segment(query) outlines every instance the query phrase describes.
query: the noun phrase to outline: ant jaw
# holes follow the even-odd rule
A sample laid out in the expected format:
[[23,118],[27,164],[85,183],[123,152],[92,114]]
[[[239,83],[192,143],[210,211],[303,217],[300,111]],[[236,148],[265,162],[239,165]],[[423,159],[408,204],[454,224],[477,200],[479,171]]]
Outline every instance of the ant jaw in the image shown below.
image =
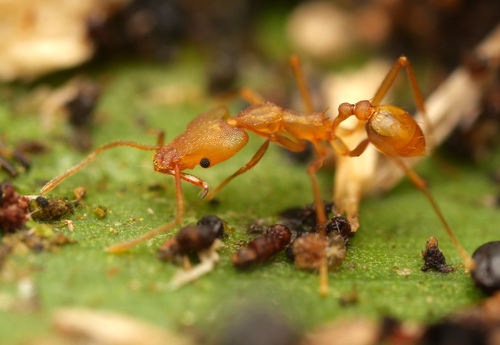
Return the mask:
[[209,192],[209,187],[207,183],[205,182],[203,182],[203,185],[199,186],[204,189],[200,192],[199,198],[200,196],[200,199],[204,199],[207,195]]

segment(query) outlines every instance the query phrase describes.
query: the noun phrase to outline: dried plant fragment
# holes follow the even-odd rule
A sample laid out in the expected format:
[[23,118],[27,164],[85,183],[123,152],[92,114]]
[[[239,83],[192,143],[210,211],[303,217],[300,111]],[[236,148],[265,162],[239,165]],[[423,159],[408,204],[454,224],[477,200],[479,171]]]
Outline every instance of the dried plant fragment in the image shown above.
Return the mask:
[[314,330],[308,332],[301,343],[303,345],[318,345],[341,344],[364,345],[373,345],[377,343],[379,332],[378,325],[372,320],[361,318],[338,321],[318,327]]
[[87,30],[88,19],[91,14],[107,16],[107,8],[118,7],[123,0],[115,0],[99,1],[95,0],[83,1],[48,0],[39,1],[31,0],[22,1],[12,0],[4,0],[0,5],[0,49],[2,53],[0,57],[0,80],[8,81],[20,78],[28,79],[36,77],[55,70],[75,66],[87,60],[92,56],[94,49],[88,37]]
[[220,259],[218,252],[222,247],[222,243],[219,239],[215,239],[211,246],[208,249],[202,250],[197,253],[200,261],[200,263],[186,270],[182,270],[177,272],[171,280],[170,285],[172,289],[176,289],[188,283],[196,280],[200,277],[212,271]]
[[81,344],[134,345],[161,345],[165,344],[178,345],[188,345],[193,343],[188,339],[156,326],[137,319],[116,313],[87,309],[65,308],[57,311],[52,318],[52,322],[53,326],[58,333],[70,339],[72,344],[76,343]]

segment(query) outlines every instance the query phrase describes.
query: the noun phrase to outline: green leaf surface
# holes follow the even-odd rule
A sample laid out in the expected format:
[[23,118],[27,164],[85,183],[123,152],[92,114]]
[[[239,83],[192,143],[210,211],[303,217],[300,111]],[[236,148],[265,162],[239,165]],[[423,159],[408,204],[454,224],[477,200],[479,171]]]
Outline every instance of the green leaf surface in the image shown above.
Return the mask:
[[[63,246],[58,252],[15,254],[5,264],[0,284],[0,338],[3,343],[14,343],[49,333],[51,316],[58,308],[68,306],[87,307],[124,313],[177,331],[187,326],[195,326],[212,335],[228,321],[228,316],[240,312],[249,306],[262,305],[279,310],[301,329],[307,329],[330,320],[361,315],[377,318],[387,315],[406,320],[433,321],[484,297],[460,266],[460,258],[423,195],[406,180],[384,197],[363,199],[360,211],[361,228],[348,245],[348,255],[338,272],[329,274],[329,293],[325,298],[318,295],[319,278],[317,274],[298,271],[282,252],[269,262],[242,273],[231,266],[230,256],[248,237],[245,229],[257,217],[274,223],[280,210],[313,202],[306,165],[292,163],[278,147],[273,146],[260,163],[251,171],[237,178],[218,195],[218,207],[199,199],[197,187],[183,183],[186,205],[184,224],[194,223],[205,214],[216,214],[227,222],[229,234],[221,251],[221,262],[211,273],[175,292],[167,287],[178,267],[158,260],[155,255],[157,248],[176,231],[166,233],[120,256],[104,253],[105,246],[136,237],[173,219],[175,211],[174,178],[153,171],[150,153],[127,148],[117,148],[103,154],[83,170],[60,185],[50,195],[71,196],[71,191],[79,185],[88,188],[84,204],[68,217],[75,224],[73,233],[63,226],[56,228],[79,243]],[[200,113],[214,107],[214,101],[197,98],[167,105],[151,102],[147,95],[157,87],[174,87],[187,94],[200,89],[204,82],[201,64],[194,58],[188,56],[172,64],[160,65],[149,63],[118,63],[110,68],[92,132],[95,147],[113,140],[124,139],[153,144],[155,139],[146,133],[145,128],[161,128],[167,131],[167,141],[182,133],[187,123]],[[430,158],[416,169],[429,181],[431,191],[469,254],[484,242],[498,239],[499,211],[483,204],[483,199],[497,188],[489,177],[500,161],[499,152],[490,160],[478,165],[451,162],[455,173],[444,172]],[[41,126],[41,115],[36,112],[16,111],[11,100],[0,103],[0,131],[10,145],[29,139],[38,139],[48,143],[49,153],[32,157],[33,168],[14,180],[20,194],[37,194],[43,181],[52,178],[82,160],[85,155],[74,151],[67,142],[72,132],[63,118],[55,118],[53,127],[47,134]],[[262,138],[252,137],[249,145],[230,160],[210,169],[197,168],[191,172],[214,186],[246,163],[262,143]],[[421,253],[430,235],[437,236],[448,263],[459,269],[449,274],[420,271],[423,264]],[[29,277],[33,282],[40,300],[40,309],[34,313],[9,308],[9,303],[20,299],[17,286],[22,277]],[[332,198],[332,172],[325,169],[318,173],[325,198]],[[338,302],[341,297],[356,288],[359,302],[345,307]],[[93,207],[103,205],[111,211],[100,220],[93,213]],[[14,96],[16,103],[26,97],[29,90],[19,87]],[[0,172],[1,179],[7,178],[6,172]],[[233,104],[233,113],[239,109]]]

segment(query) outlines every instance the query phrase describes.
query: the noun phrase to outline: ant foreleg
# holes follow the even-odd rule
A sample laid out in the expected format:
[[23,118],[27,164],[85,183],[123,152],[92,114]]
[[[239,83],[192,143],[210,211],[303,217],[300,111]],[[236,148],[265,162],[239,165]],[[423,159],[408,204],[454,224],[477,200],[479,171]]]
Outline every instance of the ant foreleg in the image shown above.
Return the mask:
[[107,150],[117,147],[122,146],[126,146],[136,148],[141,150],[150,151],[157,151],[162,147],[157,145],[150,145],[138,143],[130,141],[115,141],[99,147],[85,158],[82,162],[69,169],[64,173],[56,177],[47,183],[40,191],[40,196],[50,191],[67,178],[82,169],[86,165],[95,159],[97,155],[98,155]]
[[110,253],[120,253],[124,252],[133,247],[158,235],[175,227],[181,223],[184,216],[184,200],[182,192],[181,180],[182,176],[178,166],[175,166],[173,173],[175,180],[176,198],[177,208],[177,212],[175,220],[148,232],[134,239],[123,242],[107,247],[106,251]]
[[459,252],[459,253],[467,268],[470,269],[474,268],[474,262],[470,256],[469,256],[456,237],[454,233],[444,217],[441,211],[427,186],[426,182],[411,168],[408,166],[400,159],[398,157],[390,156],[397,164],[399,166],[403,169],[410,180],[426,197],[432,206],[435,212],[440,220],[448,235]]

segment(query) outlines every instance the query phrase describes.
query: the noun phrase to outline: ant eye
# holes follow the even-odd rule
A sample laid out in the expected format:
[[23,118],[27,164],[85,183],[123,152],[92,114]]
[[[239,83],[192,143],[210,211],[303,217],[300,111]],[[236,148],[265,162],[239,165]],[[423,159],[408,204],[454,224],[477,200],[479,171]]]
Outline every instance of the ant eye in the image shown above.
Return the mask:
[[208,158],[202,158],[200,161],[200,166],[204,168],[206,168],[210,167],[211,162],[210,161]]

